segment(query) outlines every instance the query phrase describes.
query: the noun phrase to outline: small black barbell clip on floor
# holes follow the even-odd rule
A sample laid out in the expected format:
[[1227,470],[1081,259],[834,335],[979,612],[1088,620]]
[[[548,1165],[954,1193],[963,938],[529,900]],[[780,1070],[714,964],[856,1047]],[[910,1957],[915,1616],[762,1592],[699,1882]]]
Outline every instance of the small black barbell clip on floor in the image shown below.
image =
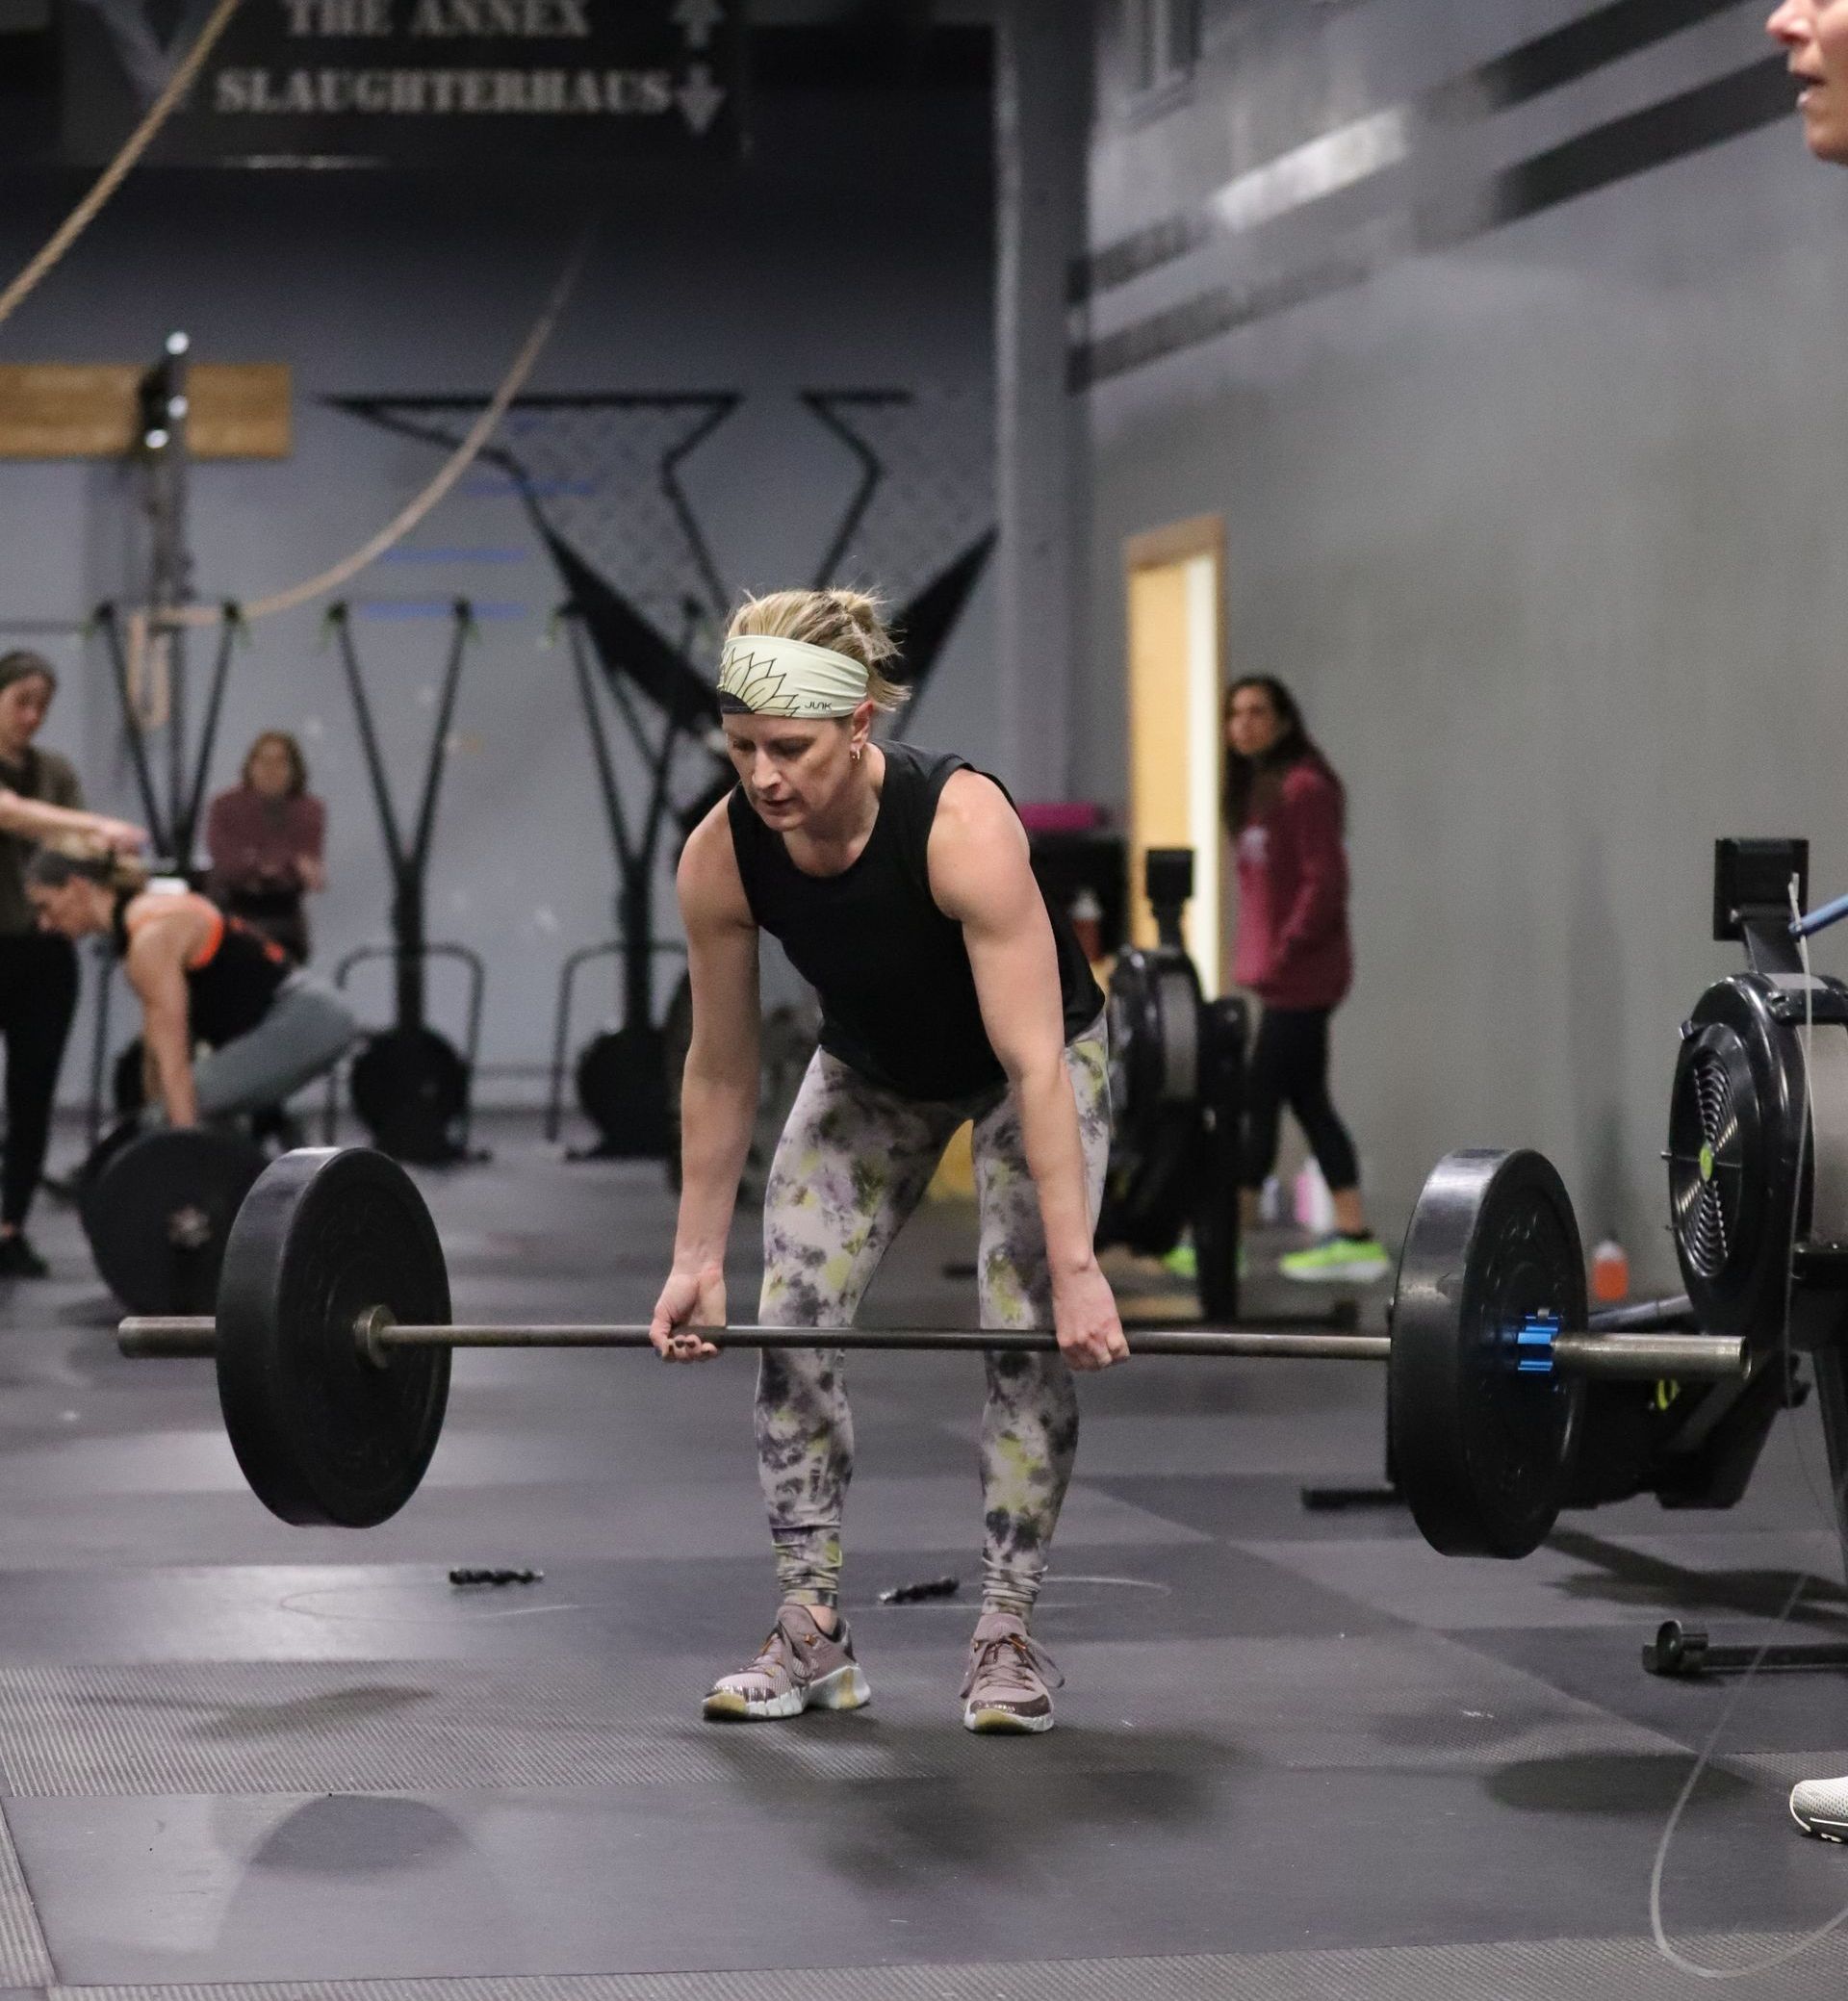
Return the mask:
[[449,1571],[449,1581],[453,1586],[503,1586],[513,1584],[529,1584],[544,1580],[544,1572],[533,1569],[468,1568],[458,1567]]
[[[1744,1339],[1707,1334],[1593,1332],[1587,1325],[1583,1255],[1569,1199],[1556,1172],[1538,1153],[1481,1152],[1450,1155],[1426,1181],[1404,1244],[1390,1335],[1276,1328],[1133,1328],[1132,1356],[1385,1363],[1395,1465],[1417,1526],[1444,1553],[1521,1557],[1540,1545],[1568,1497],[1577,1419],[1587,1379],[1743,1380],[1754,1361]],[[272,1163],[242,1204],[225,1248],[216,1319],[170,1316],[124,1320],[118,1336],[124,1353],[213,1355],[227,1433],[244,1476],[262,1501],[286,1522],[364,1527],[388,1520],[416,1493],[442,1434],[452,1354],[459,1349],[650,1347],[646,1324],[452,1323],[447,1268],[435,1226],[417,1186],[395,1161],[368,1149],[299,1149]],[[993,1329],[735,1326],[702,1330],[725,1347],[959,1351],[1056,1351],[1050,1328]]]
[[1677,1620],[1663,1622],[1655,1640],[1642,1646],[1643,1666],[1652,1674],[1662,1678],[1691,1680],[1705,1676],[1769,1670],[1804,1670],[1832,1666],[1848,1666],[1848,1640],[1834,1642],[1800,1641],[1773,1642],[1762,1647],[1747,1643],[1713,1644],[1701,1629],[1685,1628]]
[[954,1598],[960,1590],[960,1578],[954,1576],[946,1576],[934,1579],[887,1588],[877,1595],[880,1604],[907,1604]]

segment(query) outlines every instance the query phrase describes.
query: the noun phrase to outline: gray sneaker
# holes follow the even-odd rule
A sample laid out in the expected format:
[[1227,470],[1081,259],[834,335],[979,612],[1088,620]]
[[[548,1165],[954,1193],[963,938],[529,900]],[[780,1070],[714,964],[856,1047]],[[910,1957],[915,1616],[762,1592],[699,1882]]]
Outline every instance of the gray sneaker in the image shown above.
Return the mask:
[[1063,1685],[1063,1679],[1049,1655],[1030,1638],[1024,1622],[1015,1614],[985,1611],[971,1639],[968,1669],[962,1689],[964,1728],[977,1733],[1040,1733],[1052,1730],[1054,1722],[1051,1688]]
[[1802,1782],[1794,1787],[1789,1802],[1792,1816],[1804,1834],[1840,1844],[1848,1843],[1848,1778]]
[[807,1605],[786,1603],[779,1611],[777,1622],[750,1667],[721,1679],[704,1701],[703,1713],[710,1721],[772,1720],[795,1716],[811,1707],[849,1711],[870,1701],[870,1688],[854,1655],[846,1624],[838,1619],[831,1631],[822,1631]]

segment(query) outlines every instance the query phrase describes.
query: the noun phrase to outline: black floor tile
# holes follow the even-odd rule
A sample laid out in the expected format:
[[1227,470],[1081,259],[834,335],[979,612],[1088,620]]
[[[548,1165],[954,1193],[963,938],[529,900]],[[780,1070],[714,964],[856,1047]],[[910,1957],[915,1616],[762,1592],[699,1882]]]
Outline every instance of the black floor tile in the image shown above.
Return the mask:
[[[1090,1483],[1145,1510],[1201,1533],[1223,1539],[1265,1542],[1296,1538],[1346,1543],[1415,1539],[1418,1532],[1402,1502],[1311,1509],[1303,1500],[1304,1487],[1326,1482],[1287,1475],[1156,1473],[1144,1475],[1104,1475]],[[1364,1490],[1384,1493],[1383,1481]]]
[[[1157,1739],[1145,1770],[1032,1777],[1032,1744],[989,1746],[987,1772],[954,1782],[899,1779],[462,1795],[19,1801],[11,1812],[60,1973],[69,1984],[603,1971],[1270,1949],[1546,1937],[1557,1932],[1558,1910],[1535,1902],[1536,1871],[1555,1886],[1580,1934],[1638,1929],[1653,1842],[1679,1779],[1671,1757],[1534,1759],[1486,1779],[1472,1775],[1202,1770]],[[1839,1887],[1838,1858],[1784,1843],[1743,1857],[1732,1829],[1742,1809],[1774,1823],[1779,1800],[1739,1781],[1686,1821],[1670,1886],[1670,1921],[1706,1930],[1792,1925]]]

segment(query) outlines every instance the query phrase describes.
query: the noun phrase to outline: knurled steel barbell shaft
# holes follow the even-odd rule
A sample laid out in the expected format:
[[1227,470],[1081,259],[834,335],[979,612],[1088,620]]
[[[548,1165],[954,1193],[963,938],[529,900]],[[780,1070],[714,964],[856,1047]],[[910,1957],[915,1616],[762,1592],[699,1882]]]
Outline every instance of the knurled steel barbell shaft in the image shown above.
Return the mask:
[[[1657,1379],[1731,1379],[1748,1374],[1751,1355],[1743,1339],[1697,1334],[1561,1332],[1552,1342],[1552,1362],[1562,1372],[1603,1378]],[[1050,1351],[1059,1345],[1050,1330],[732,1326],[690,1329],[724,1347],[746,1348],[828,1348],[911,1351]],[[1387,1362],[1392,1337],[1382,1334],[1136,1327],[1127,1330],[1131,1355]],[[366,1315],[355,1323],[355,1344],[374,1351],[403,1348],[644,1347],[651,1345],[645,1324],[397,1324],[381,1315]],[[216,1351],[216,1321],[204,1317],[136,1317],[121,1321],[117,1340],[123,1354],[141,1357],[212,1356]]]

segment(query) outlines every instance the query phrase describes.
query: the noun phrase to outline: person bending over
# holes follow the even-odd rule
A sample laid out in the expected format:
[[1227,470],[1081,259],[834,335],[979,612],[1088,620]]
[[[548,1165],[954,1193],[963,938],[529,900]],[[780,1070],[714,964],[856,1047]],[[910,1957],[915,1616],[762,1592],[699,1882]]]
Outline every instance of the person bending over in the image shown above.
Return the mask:
[[307,766],[297,740],[286,731],[271,730],[257,735],[245,756],[239,784],[216,795],[209,808],[206,841],[213,861],[209,886],[214,899],[226,911],[283,946],[298,964],[307,962],[310,942],[304,896],[324,889],[324,803],[309,791]]
[[[774,935],[822,1000],[821,1039],[773,1158],[764,1205],[763,1322],[820,1327],[846,1324],[958,1127],[973,1120],[982,1325],[1056,1328],[1057,1352],[988,1352],[980,1462],[986,1543],[983,1598],[962,1693],[963,1723],[974,1732],[1037,1732],[1050,1729],[1056,1671],[1028,1629],[1077,1445],[1078,1406],[1071,1371],[1108,1367],[1128,1354],[1114,1298],[1092,1250],[1111,1132],[1102,998],[1064,914],[1048,907],[1031,869],[1026,834],[1004,789],[958,757],[868,738],[875,714],[902,699],[883,671],[896,650],[870,597],[838,590],[783,592],[747,602],[732,615],[718,680],[725,738],[739,782],[690,836],[677,877],[692,968],[693,1029],[682,1083],[683,1181],[672,1269],[654,1311],[651,1338],[666,1359],[693,1362],[716,1351],[696,1330],[725,1323],[724,1251],[758,1090],[758,933]],[[759,1363],[754,1427],[782,1602],[773,1630],[748,1667],[720,1679],[704,1702],[710,1719],[767,1719],[860,1705],[870,1694],[839,1610],[843,1502],[854,1464],[854,1439],[839,1349],[764,1350]]]
[[[141,1007],[152,1110],[175,1128],[270,1110],[331,1068],[358,1036],[357,1023],[343,1000],[326,985],[295,967],[282,948],[190,889],[149,888],[144,871],[117,859],[45,848],[28,868],[28,890],[41,927],[69,940],[100,934],[113,936]],[[210,1053],[194,1062],[194,1047],[202,1042]]]
[[[1789,69],[1799,88],[1798,102],[1808,146],[1816,159],[1838,166],[1848,166],[1848,0],[1785,0],[1769,16],[1767,31],[1787,52]],[[1791,1814],[1803,1833],[1835,1842],[1848,1842],[1848,1777],[1801,1782],[1793,1788],[1789,1803]]]
[[1352,973],[1342,784],[1305,730],[1296,700],[1274,678],[1255,677],[1233,683],[1225,698],[1224,817],[1234,855],[1240,895],[1234,979],[1259,998],[1264,1010],[1247,1066],[1242,1208],[1245,1230],[1257,1226],[1261,1188],[1275,1167],[1283,1107],[1295,1112],[1331,1193],[1336,1231],[1323,1242],[1281,1260],[1283,1274],[1306,1282],[1368,1283],[1385,1275],[1392,1262],[1366,1220],[1354,1144],[1328,1093],[1330,1016],[1348,991]]
[[15,651],[0,656],[0,1034],[6,1048],[6,1132],[0,1182],[0,1277],[44,1277],[50,1270],[25,1235],[25,1225],[42,1175],[56,1085],[78,996],[78,961],[68,941],[39,934],[25,890],[24,870],[35,841],[58,836],[87,838],[100,847],[138,848],[145,838],[141,828],[84,810],[76,773],[64,758],[34,742],[56,692],[57,678],[50,664],[35,653]]

